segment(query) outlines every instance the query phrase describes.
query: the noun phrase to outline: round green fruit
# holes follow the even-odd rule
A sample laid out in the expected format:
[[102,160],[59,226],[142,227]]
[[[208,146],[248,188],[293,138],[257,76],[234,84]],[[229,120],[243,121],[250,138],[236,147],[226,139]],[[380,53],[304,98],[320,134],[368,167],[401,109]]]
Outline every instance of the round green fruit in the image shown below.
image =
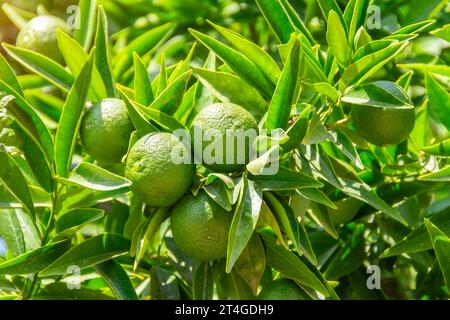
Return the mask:
[[261,292],[258,297],[259,300],[304,300],[308,299],[308,298],[294,281],[285,278],[281,278],[272,282],[272,283],[265,287]]
[[19,33],[15,44],[19,47],[31,50],[42,54],[50,58],[59,63],[64,63],[64,59],[59,49],[56,34],[56,30],[59,29],[65,33],[70,35],[71,30],[65,21],[57,17],[46,15],[48,16],[39,16],[32,19],[26,23]]
[[129,119],[125,104],[122,100],[116,99],[104,99],[90,108],[84,116],[80,130],[81,141],[83,146],[89,154],[99,162],[108,163],[120,163],[128,148],[130,136],[134,129],[131,120]]
[[256,121],[252,115],[245,109],[237,105],[229,103],[216,103],[203,108],[195,117],[192,123],[191,130],[191,136],[193,140],[195,156],[197,160],[201,161],[203,165],[214,171],[219,172],[230,173],[245,170],[246,165],[250,159],[251,148],[254,140],[258,134],[258,126]]
[[176,203],[191,187],[195,174],[195,164],[180,162],[178,158],[181,154],[185,154],[191,151],[172,133],[150,133],[137,141],[130,150],[126,159],[125,176],[132,181],[132,190],[142,201],[151,206],[161,207],[170,206]]
[[378,146],[395,145],[404,141],[408,138],[414,127],[415,121],[415,113],[414,108],[397,109],[393,108],[385,108],[365,106],[352,106],[351,115],[353,123],[359,134],[369,142]]
[[[348,95],[350,99],[344,97],[342,101],[349,102],[351,119],[355,128],[361,136],[371,143],[380,146],[395,145],[404,141],[408,138],[414,127],[415,121],[415,110],[410,99],[402,87],[395,83],[387,81],[378,81],[354,88]],[[343,107],[349,107],[345,103]]]
[[233,216],[232,213],[228,212],[220,206],[203,191],[200,191],[196,196],[188,195],[181,200],[172,210],[171,223],[172,234],[176,244],[187,256],[201,260],[216,260],[226,256],[229,230]]

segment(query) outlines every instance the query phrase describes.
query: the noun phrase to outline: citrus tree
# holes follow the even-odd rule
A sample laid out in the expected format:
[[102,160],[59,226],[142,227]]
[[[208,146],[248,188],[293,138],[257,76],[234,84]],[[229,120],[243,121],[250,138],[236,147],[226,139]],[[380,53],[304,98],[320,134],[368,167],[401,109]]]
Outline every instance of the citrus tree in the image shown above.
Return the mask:
[[[143,6],[140,1],[104,1],[80,0],[76,16],[67,16],[70,2],[59,1],[26,7],[9,3],[1,7],[18,31],[17,40],[2,44],[5,53],[0,55],[0,299],[261,299],[265,300],[370,299],[448,299],[450,295],[450,126],[449,9],[446,1],[400,1],[338,0],[168,1]],[[196,139],[196,131],[212,133],[210,139]],[[244,131],[252,135],[234,135]]]

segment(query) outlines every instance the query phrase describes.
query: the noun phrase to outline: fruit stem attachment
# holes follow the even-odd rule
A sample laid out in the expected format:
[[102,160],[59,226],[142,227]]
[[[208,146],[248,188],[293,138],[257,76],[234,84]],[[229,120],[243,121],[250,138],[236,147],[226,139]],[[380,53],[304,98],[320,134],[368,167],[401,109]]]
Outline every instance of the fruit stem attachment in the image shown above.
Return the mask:
[[345,125],[349,122],[349,118],[346,117],[346,118],[341,119],[331,124],[326,125],[327,129],[330,130],[334,130]]

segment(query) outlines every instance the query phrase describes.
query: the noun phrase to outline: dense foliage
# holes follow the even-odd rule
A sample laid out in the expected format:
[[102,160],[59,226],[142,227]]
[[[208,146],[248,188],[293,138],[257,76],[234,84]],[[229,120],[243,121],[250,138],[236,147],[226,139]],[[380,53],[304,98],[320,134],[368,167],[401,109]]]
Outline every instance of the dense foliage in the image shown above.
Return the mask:
[[[450,162],[450,9],[446,0],[301,0],[172,0],[152,1],[130,0],[79,0],[77,17],[75,1],[5,1],[0,16],[0,37],[3,41],[0,65],[0,299],[257,299],[395,299],[448,299],[450,295]],[[191,128],[201,111],[217,103],[238,105],[249,112],[236,111],[236,119],[255,119],[270,148],[239,170],[226,171],[206,165],[178,167],[168,162],[168,150],[177,144],[168,133]],[[54,15],[67,22],[72,30],[53,30],[52,37],[34,36],[29,23],[38,16]],[[274,161],[280,166],[276,174],[262,174]],[[227,127],[220,119],[211,126]],[[205,215],[214,222],[203,225]]]

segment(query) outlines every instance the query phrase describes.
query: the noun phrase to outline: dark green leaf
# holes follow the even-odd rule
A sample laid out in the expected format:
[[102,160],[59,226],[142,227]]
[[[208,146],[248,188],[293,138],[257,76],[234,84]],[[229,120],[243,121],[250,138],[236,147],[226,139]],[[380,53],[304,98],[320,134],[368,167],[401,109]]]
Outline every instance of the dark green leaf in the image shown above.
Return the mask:
[[299,75],[299,67],[301,53],[300,44],[296,37],[293,37],[291,41],[294,41],[292,48],[281,74],[269,107],[267,119],[267,128],[269,133],[273,130],[279,128],[286,129],[291,111],[292,105],[296,103],[297,82]]
[[109,191],[121,189],[127,189],[131,184],[131,182],[124,178],[108,171],[93,164],[85,162],[81,162],[73,171],[67,179],[61,177],[60,181],[66,184],[71,185],[78,186],[93,190],[104,191]]
[[33,202],[27,182],[22,172],[14,160],[6,151],[2,145],[0,145],[0,181],[7,189],[11,193],[18,199],[32,216],[36,215],[35,214],[35,210]]
[[445,125],[448,130],[450,130],[450,120],[449,116],[450,110],[450,94],[436,81],[432,75],[428,75],[426,78],[427,91],[429,100],[429,105],[433,115],[443,124]]
[[99,264],[94,267],[97,271],[107,283],[118,299],[123,300],[137,300],[138,298],[136,292],[128,275],[124,269],[118,263],[113,260],[110,260]]
[[38,53],[25,49],[6,44],[2,44],[10,56],[29,69],[65,91],[69,91],[74,81],[73,76],[60,65],[52,60]]
[[93,266],[110,259],[124,254],[129,251],[130,245],[128,240],[118,235],[110,234],[103,234],[87,240],[79,244],[57,259],[52,261],[53,263],[39,273],[41,277],[46,277],[67,274],[69,266],[76,266],[82,270],[82,269]]
[[95,30],[95,24],[97,12],[97,0],[79,0],[79,8],[77,20],[80,22],[80,26],[74,30],[74,39],[80,43],[86,51],[90,47]]
[[252,181],[248,180],[245,174],[242,178],[242,183],[240,188],[239,195],[233,218],[231,225],[228,239],[227,256],[227,264],[226,271],[230,273],[246,246],[252,235],[257,223],[262,203],[262,191],[257,188]]
[[81,123],[81,120],[87,97],[90,85],[93,67],[94,53],[92,51],[86,63],[70,91],[64,106],[63,111],[56,135],[55,146],[55,161],[57,174],[61,177],[67,177],[72,162],[72,158],[78,134],[78,129]]
[[219,57],[238,75],[245,81],[259,90],[266,96],[271,96],[273,89],[273,84],[269,82],[269,81],[260,69],[248,58],[237,51],[206,35],[195,30],[190,29],[191,34],[211,50]]
[[0,274],[21,275],[26,275],[39,272],[51,264],[68,250],[70,246],[70,241],[62,241],[47,245],[43,247],[28,252],[13,259],[0,264]]
[[209,262],[201,262],[197,268],[194,276],[193,283],[193,296],[194,300],[210,300],[213,298],[214,288],[214,282],[212,269]]

